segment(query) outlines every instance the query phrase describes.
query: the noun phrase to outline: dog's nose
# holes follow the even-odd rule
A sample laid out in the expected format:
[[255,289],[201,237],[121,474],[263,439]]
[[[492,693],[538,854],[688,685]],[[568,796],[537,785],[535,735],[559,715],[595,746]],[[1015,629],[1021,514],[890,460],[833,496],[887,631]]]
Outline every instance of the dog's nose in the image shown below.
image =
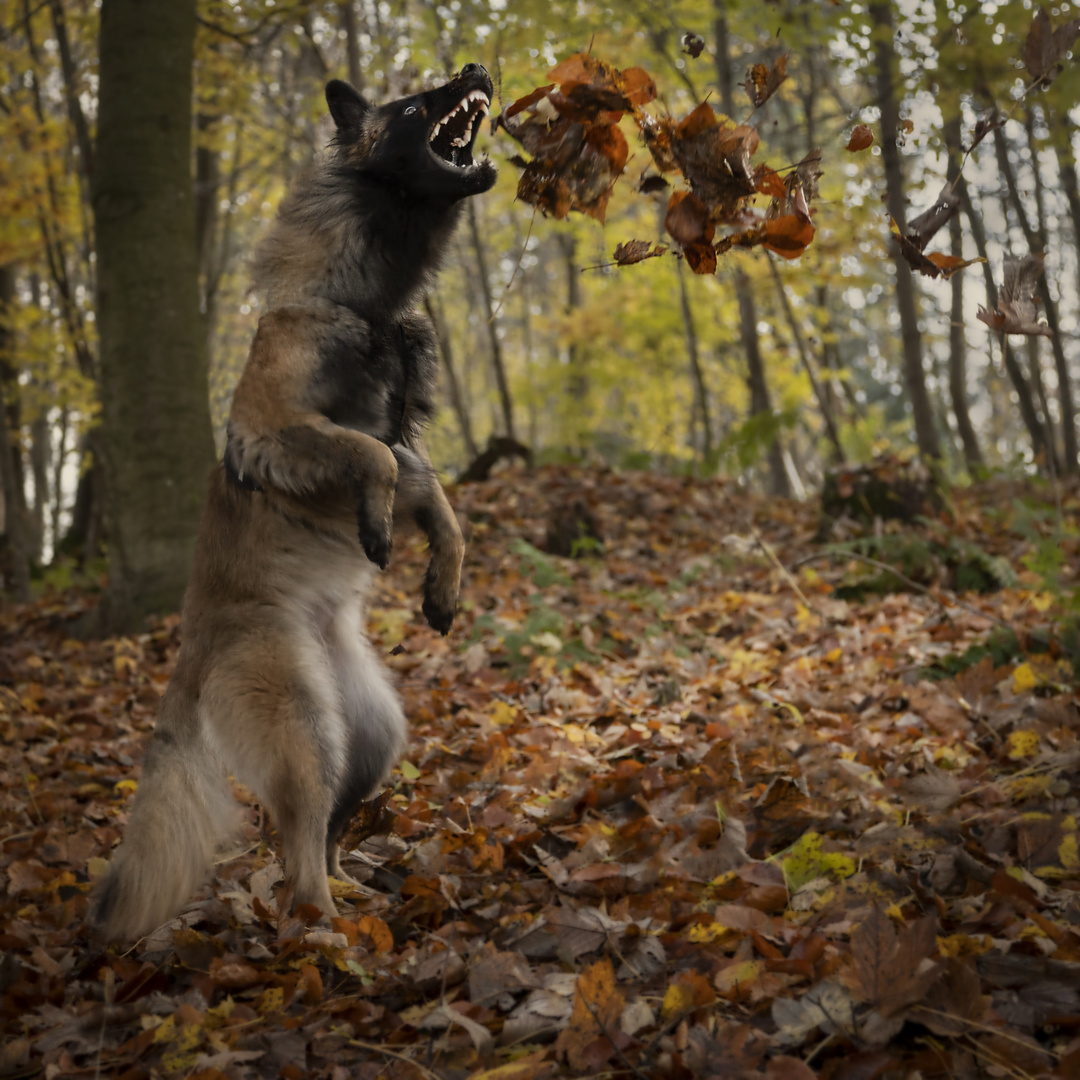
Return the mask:
[[478,74],[487,74],[485,69],[482,65],[475,63],[469,63],[464,66],[461,72],[461,76],[468,76]]

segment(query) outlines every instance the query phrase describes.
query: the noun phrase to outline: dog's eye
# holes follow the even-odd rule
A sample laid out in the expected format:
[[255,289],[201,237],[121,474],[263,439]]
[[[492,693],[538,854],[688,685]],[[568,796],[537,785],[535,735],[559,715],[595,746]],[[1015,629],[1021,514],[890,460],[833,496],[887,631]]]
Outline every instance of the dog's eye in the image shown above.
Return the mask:
[[413,106],[408,106],[404,111],[404,115],[409,115],[413,114],[417,111],[417,107]]

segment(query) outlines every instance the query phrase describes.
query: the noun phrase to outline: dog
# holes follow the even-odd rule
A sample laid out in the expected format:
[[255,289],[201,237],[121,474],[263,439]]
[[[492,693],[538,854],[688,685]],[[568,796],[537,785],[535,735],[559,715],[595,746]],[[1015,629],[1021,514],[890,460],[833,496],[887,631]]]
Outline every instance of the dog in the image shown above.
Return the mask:
[[491,189],[497,174],[489,159],[473,160],[473,147],[493,89],[484,67],[470,63],[448,84],[378,107],[347,84],[334,79],[325,90],[336,133],[330,154],[292,187],[255,259],[254,280],[267,302],[232,402],[223,461],[212,471],[181,622],[182,646],[174,674],[164,695],[122,843],[92,900],[91,920],[107,939],[135,939],[173,917],[202,883],[215,851],[238,825],[228,773],[254,791],[275,822],[294,902],[336,913],[326,875],[341,877],[337,840],[359,804],[379,786],[404,750],[407,727],[399,697],[365,636],[365,603],[376,569],[388,565],[395,529],[415,524],[429,537],[431,555],[424,585],[423,613],[434,629],[448,633],[456,610],[464,545],[459,526],[426,455],[421,432],[432,414],[437,362],[435,331],[415,307],[453,232],[464,200]]

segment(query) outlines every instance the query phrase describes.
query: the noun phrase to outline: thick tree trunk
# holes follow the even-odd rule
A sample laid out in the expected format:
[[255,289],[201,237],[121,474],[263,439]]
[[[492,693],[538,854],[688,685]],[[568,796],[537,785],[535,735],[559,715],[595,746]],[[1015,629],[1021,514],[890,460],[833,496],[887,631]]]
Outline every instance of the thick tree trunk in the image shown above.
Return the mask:
[[97,242],[103,457],[110,580],[102,610],[104,628],[120,631],[138,628],[148,613],[174,610],[179,605],[189,572],[207,471],[214,459],[209,407],[205,332],[200,314],[191,155],[194,0],[151,5],[135,0],[104,0],[101,11],[99,108],[93,196]]
[[506,435],[512,439],[516,439],[512,403],[495,320],[486,261],[486,255],[480,233],[474,200],[468,200],[468,214],[472,240],[479,273],[479,287],[482,295],[492,361],[502,409],[503,419]]
[[[903,171],[897,142],[900,132],[899,102],[896,93],[893,70],[895,60],[891,4],[878,2],[870,5],[870,17],[874,27],[876,100],[881,114],[881,147],[887,194],[887,209],[903,234],[906,228],[905,190]],[[912,408],[916,438],[920,454],[925,459],[936,460],[941,458],[941,447],[925,376],[914,279],[911,271],[898,248],[894,245],[894,262],[896,282],[896,299],[901,328],[904,380],[908,398]]]

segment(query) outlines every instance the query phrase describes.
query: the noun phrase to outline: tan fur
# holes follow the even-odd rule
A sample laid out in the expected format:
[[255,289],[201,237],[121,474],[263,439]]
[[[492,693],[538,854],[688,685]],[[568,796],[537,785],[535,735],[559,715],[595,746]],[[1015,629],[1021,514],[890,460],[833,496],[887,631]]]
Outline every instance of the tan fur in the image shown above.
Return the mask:
[[[422,608],[432,626],[446,633],[456,610],[464,546],[458,522],[428,461],[420,432],[431,412],[436,366],[433,328],[413,310],[419,290],[453,228],[456,201],[493,183],[490,165],[448,174],[436,161],[414,200],[379,176],[370,182],[353,175],[389,123],[406,115],[393,105],[374,111],[342,84],[329,84],[328,100],[348,122],[336,158],[310,172],[290,194],[256,260],[255,279],[268,301],[232,402],[224,461],[212,473],[181,625],[183,648],[161,707],[124,840],[94,898],[92,918],[109,939],[137,937],[172,917],[202,881],[215,849],[236,826],[228,774],[254,790],[276,826],[295,901],[335,913],[326,873],[340,874],[337,840],[357,805],[383,781],[405,746],[407,727],[398,696],[365,636],[366,600],[374,573],[389,560],[395,528],[419,524],[432,547]],[[440,116],[475,84],[491,87],[486,75],[473,72],[433,94]],[[432,197],[432,182],[454,184],[450,200]],[[405,124],[409,138],[427,139],[427,127]]]

